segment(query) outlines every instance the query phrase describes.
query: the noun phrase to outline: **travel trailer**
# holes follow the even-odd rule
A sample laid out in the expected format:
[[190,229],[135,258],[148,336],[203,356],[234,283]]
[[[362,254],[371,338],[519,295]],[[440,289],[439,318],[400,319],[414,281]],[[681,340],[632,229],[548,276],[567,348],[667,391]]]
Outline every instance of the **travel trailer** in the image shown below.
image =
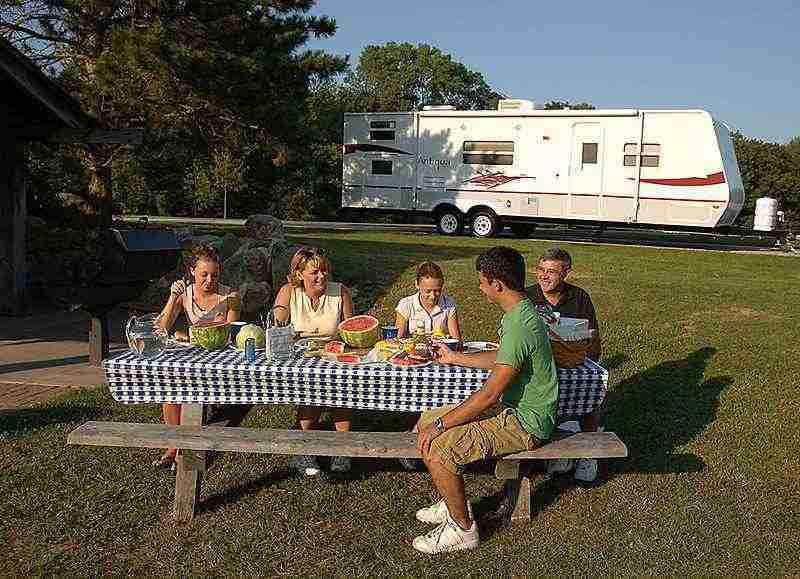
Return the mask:
[[447,106],[426,108],[420,112],[348,113],[344,116],[342,208],[430,214],[442,235],[458,235],[468,225],[477,237],[491,237],[507,224],[519,235],[528,232],[538,222],[568,222],[640,225],[661,228],[720,228],[732,224],[742,208],[744,192],[729,129],[705,110],[542,110],[529,101],[500,99],[497,111],[466,111]]

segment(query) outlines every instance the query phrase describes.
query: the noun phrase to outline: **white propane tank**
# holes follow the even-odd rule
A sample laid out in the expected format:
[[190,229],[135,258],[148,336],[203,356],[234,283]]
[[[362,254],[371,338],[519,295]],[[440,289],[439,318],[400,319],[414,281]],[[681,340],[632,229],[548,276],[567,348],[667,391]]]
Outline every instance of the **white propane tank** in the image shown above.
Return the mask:
[[754,222],[753,229],[757,231],[772,231],[776,228],[777,218],[777,210],[778,204],[776,199],[765,197],[756,200]]

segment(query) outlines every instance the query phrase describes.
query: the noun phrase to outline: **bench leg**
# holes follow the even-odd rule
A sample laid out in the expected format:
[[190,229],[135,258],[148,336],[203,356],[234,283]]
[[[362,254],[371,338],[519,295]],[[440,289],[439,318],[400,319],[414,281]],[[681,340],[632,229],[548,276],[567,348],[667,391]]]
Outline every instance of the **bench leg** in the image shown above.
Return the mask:
[[521,460],[498,460],[494,470],[494,476],[502,480],[506,481],[503,487],[503,501],[499,511],[507,514],[512,521],[531,521],[531,479],[521,470]]
[[504,488],[505,499],[511,512],[510,517],[511,521],[529,522],[531,519],[531,505],[532,491],[530,478],[526,475],[514,480],[507,481]]
[[505,481],[503,492],[503,503],[501,510],[509,513],[510,521],[531,521],[531,485],[530,478],[521,471],[521,462],[517,460],[498,460],[495,469],[495,477]]
[[[203,472],[205,472],[206,452],[179,450],[176,468],[176,489],[173,516],[176,521],[182,523],[189,523],[193,519],[197,502],[200,494]],[[203,404],[183,404],[181,414],[181,425],[202,425],[204,416]]]

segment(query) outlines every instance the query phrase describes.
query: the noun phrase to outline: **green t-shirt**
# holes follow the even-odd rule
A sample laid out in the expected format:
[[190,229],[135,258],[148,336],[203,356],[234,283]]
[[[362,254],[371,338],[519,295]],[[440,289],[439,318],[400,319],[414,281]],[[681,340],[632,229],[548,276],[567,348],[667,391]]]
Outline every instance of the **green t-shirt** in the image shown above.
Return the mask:
[[518,370],[517,376],[504,393],[502,399],[504,405],[515,410],[516,414],[525,430],[540,440],[548,440],[554,427],[558,396],[558,383],[556,369],[545,325],[528,299],[523,299],[510,311],[503,316],[499,330],[500,344],[496,360],[498,364],[508,365]]

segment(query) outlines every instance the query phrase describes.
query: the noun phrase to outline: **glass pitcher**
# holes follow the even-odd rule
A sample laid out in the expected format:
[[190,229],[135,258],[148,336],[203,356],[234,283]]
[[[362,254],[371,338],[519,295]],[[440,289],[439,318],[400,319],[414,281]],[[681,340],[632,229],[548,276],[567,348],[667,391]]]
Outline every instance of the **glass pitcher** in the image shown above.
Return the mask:
[[166,349],[167,332],[158,325],[160,314],[149,314],[141,316],[134,316],[130,318],[126,326],[126,335],[130,349],[134,353],[140,356],[151,359],[156,357]]

